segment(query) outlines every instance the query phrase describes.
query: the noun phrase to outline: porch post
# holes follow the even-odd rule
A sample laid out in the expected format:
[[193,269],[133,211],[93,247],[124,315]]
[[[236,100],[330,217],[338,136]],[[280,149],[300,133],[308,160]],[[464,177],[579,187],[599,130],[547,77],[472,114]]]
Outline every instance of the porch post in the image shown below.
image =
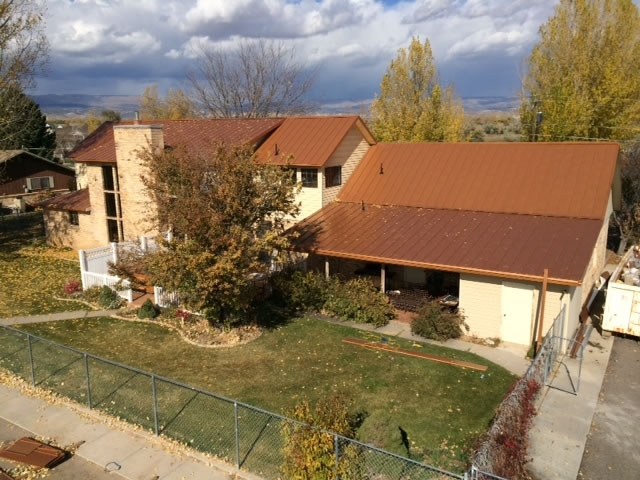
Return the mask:
[[538,329],[536,345],[536,353],[540,348],[542,341],[542,336],[544,320],[545,306],[547,289],[548,275],[548,269],[544,269],[544,273],[542,286],[541,299],[541,305],[540,309]]
[[386,293],[386,264],[381,264],[381,276],[380,289],[382,293]]
[[329,277],[330,271],[329,261],[329,257],[325,257],[325,276],[328,280]]

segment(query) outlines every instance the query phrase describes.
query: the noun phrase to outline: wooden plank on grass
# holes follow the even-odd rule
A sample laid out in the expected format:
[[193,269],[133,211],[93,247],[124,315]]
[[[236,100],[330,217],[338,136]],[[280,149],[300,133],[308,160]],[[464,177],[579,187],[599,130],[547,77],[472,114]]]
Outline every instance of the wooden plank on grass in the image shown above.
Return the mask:
[[489,368],[486,366],[439,356],[392,347],[391,346],[374,342],[369,342],[365,340],[351,337],[344,338],[343,342],[350,344],[383,351],[414,357],[446,364],[482,371],[485,371]]

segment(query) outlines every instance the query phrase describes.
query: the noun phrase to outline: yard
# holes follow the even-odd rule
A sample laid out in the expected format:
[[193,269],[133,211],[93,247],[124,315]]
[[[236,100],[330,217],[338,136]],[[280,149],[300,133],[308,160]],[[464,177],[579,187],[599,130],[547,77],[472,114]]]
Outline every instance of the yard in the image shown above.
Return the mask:
[[79,264],[75,252],[47,248],[44,244],[43,234],[42,215],[38,214],[4,217],[0,218],[0,318],[12,316],[31,315],[77,310],[87,308],[78,303],[55,300],[54,297],[62,294],[65,281],[80,277]]
[[[379,340],[381,336],[310,318],[278,319],[256,340],[246,345],[219,349],[207,349],[187,344],[174,332],[158,325],[106,318],[23,325],[19,328],[36,335],[278,413],[286,413],[302,399],[313,401],[333,391],[343,393],[350,401],[352,411],[359,414],[362,422],[358,430],[358,439],[384,449],[453,471],[462,471],[477,438],[486,431],[494,411],[515,379],[508,371],[475,355],[432,345],[391,338],[388,343],[404,348],[464,360],[490,366],[486,373],[409,357],[373,351],[342,342],[348,336]],[[2,243],[0,250],[0,316],[46,313],[82,308],[75,304],[53,300],[67,279],[79,277],[77,264],[57,257],[71,256],[66,252],[29,246],[38,236],[38,221],[21,219],[23,227],[7,232],[5,224],[0,223]],[[91,360],[94,406],[149,428],[153,425],[149,379]],[[206,429],[215,426],[215,435],[222,436],[222,415],[217,407],[193,396],[189,391],[178,392],[167,384],[159,388],[159,408],[171,404],[180,426],[172,419],[171,429],[180,430],[173,437],[207,450],[215,439]],[[50,387],[78,401],[85,402],[86,384],[81,356],[34,341],[35,374],[39,384]],[[29,379],[27,350],[24,339],[0,329],[0,368],[7,368]],[[159,420],[165,424],[166,409]],[[280,450],[273,446],[265,452]],[[403,442],[403,430],[408,438]]]

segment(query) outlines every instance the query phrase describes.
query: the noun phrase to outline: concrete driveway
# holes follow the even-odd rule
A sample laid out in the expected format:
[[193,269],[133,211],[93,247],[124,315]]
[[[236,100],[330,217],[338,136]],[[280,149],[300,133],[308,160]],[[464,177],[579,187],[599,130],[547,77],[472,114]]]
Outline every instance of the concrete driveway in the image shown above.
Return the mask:
[[640,478],[640,343],[636,339],[616,337],[600,394],[596,410],[588,437],[578,477],[581,480],[598,480],[602,479],[633,480]]

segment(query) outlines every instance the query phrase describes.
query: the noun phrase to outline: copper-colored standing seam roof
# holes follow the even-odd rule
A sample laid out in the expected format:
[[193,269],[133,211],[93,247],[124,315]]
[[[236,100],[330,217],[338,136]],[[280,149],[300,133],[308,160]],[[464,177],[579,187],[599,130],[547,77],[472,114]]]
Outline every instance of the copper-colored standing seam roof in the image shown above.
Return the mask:
[[554,284],[577,285],[581,283],[602,225],[600,220],[418,208],[414,207],[365,205],[363,212],[361,204],[335,202],[294,226],[289,232],[298,232],[299,238],[292,237],[293,246],[297,250],[331,256],[383,263],[535,281],[542,280],[544,269],[549,269],[549,281]]
[[603,219],[607,206],[619,151],[619,144],[610,142],[559,143],[445,143],[377,144],[370,148],[339,195],[339,199],[346,202],[362,202],[380,205],[398,205],[428,208]]
[[[139,121],[140,125],[163,125],[164,145],[171,146],[185,145],[190,148],[199,149],[208,147],[214,142],[223,142],[230,145],[249,144],[255,143],[273,131],[283,122],[283,118],[272,118],[246,119],[234,118],[232,119],[207,119]],[[77,162],[116,163],[116,158],[113,125],[133,125],[134,121],[126,121],[115,124],[111,122],[106,122],[76,147],[69,155]]]
[[73,211],[82,213],[86,213],[90,212],[90,198],[88,189],[83,189],[56,196],[38,203],[35,206],[48,209],[68,211]]
[[358,116],[315,116],[313,117],[292,117],[286,118],[282,125],[268,138],[256,152],[256,159],[259,163],[316,167],[320,167],[324,165],[336,150],[351,128],[356,126],[371,145],[376,142],[362,121]]

